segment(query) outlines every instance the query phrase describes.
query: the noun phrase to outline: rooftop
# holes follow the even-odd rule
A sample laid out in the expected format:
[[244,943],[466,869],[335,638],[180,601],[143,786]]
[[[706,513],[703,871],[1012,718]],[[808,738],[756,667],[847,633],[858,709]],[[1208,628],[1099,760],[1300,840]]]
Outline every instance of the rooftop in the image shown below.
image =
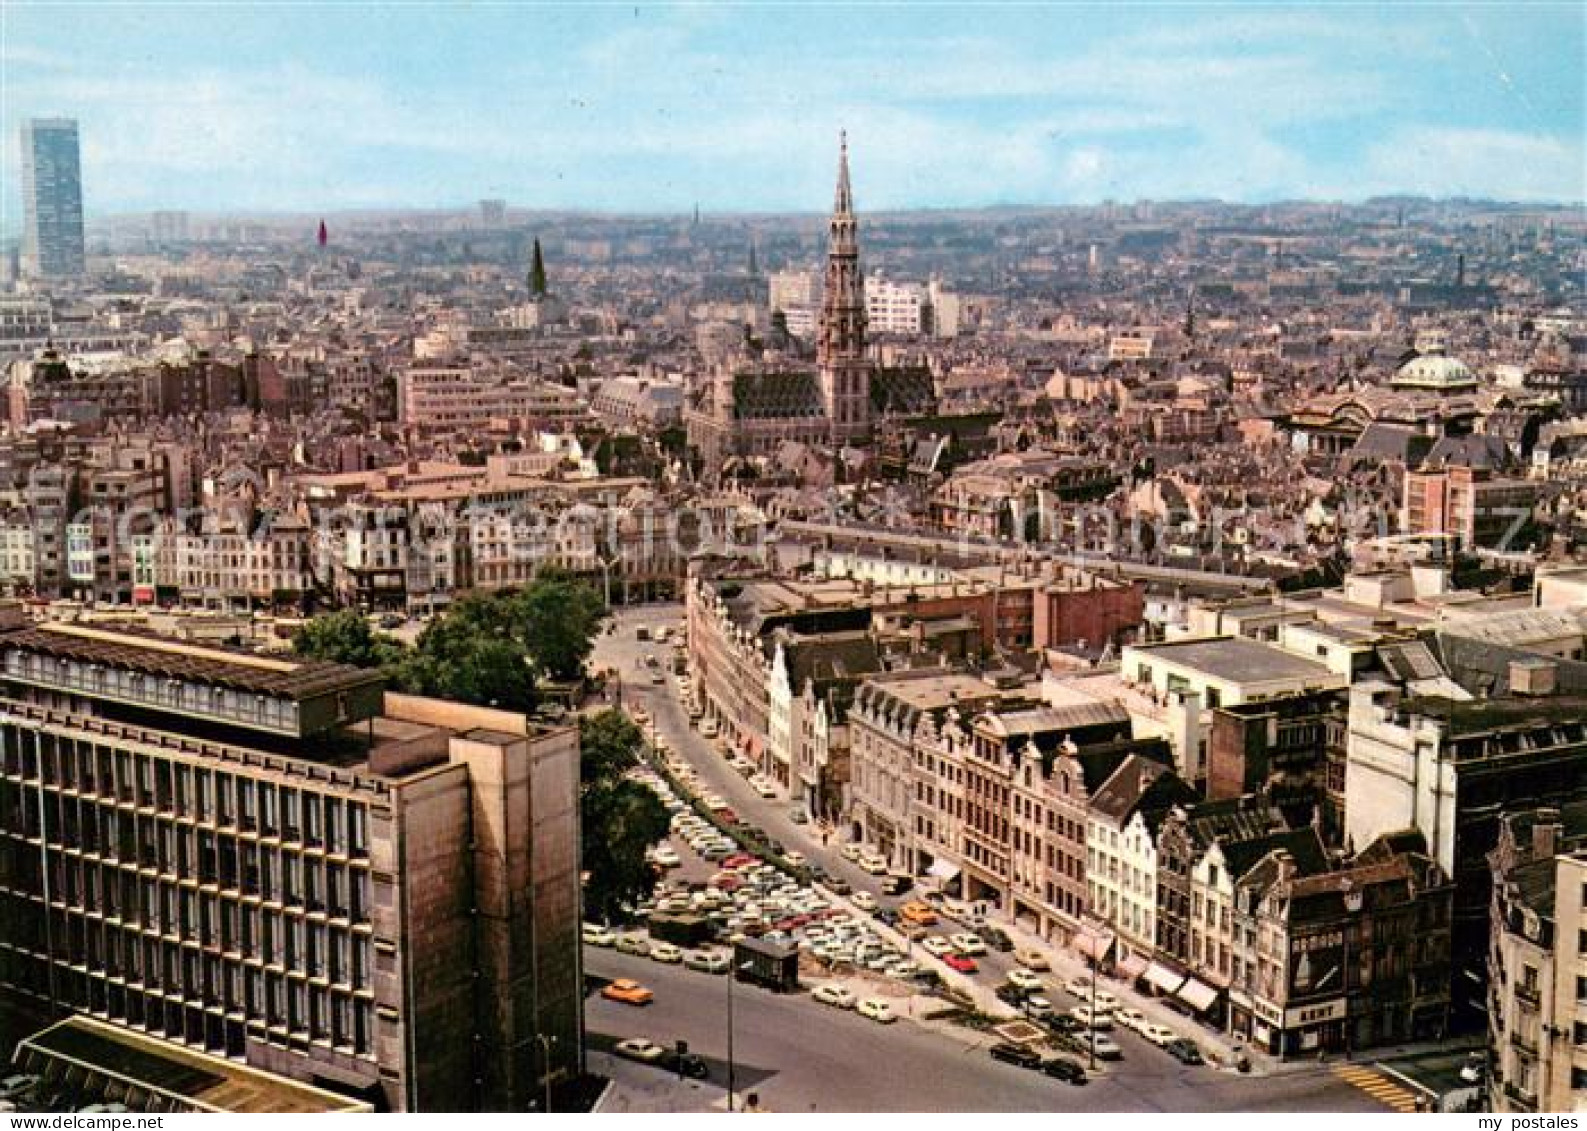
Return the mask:
[[246,651],[197,645],[124,629],[113,630],[59,622],[29,627],[0,635],[0,653],[13,649],[171,679],[179,679],[280,698],[301,701],[383,682],[378,673],[345,665],[314,661],[263,657]]
[[1179,666],[1193,669],[1215,679],[1238,683],[1264,683],[1289,680],[1327,681],[1339,678],[1325,665],[1260,642],[1240,637],[1221,637],[1179,641],[1132,647],[1126,650],[1142,657],[1160,659]]
[[25,1070],[43,1075],[46,1087],[68,1088],[75,1099],[123,1102],[131,1109],[247,1113],[291,1113],[370,1112],[369,1103],[293,1081],[252,1067],[207,1055],[80,1015],[57,1023],[20,1043],[15,1061]]

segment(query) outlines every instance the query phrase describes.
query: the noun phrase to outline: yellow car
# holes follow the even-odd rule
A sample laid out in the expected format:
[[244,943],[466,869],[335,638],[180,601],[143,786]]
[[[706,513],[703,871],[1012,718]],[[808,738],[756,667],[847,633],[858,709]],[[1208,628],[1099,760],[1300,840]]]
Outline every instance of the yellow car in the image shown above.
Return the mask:
[[648,988],[631,979],[618,979],[605,986],[601,991],[604,998],[622,1003],[639,1006],[650,1004],[654,1001],[654,993]]

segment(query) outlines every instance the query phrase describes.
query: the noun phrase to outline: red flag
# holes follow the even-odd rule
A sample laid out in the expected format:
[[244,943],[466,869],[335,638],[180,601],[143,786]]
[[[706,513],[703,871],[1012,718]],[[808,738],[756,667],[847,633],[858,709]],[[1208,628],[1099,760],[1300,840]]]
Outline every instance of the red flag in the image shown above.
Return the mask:
[[320,247],[326,246],[328,239],[328,233],[326,225],[322,218],[319,223],[317,240]]

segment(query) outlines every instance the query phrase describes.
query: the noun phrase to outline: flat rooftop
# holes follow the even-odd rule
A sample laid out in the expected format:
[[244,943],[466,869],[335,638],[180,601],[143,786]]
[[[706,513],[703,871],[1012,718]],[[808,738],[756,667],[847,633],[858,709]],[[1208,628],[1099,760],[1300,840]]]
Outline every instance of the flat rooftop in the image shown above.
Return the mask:
[[44,1088],[58,1087],[85,1101],[121,1102],[134,1111],[167,1110],[194,1112],[262,1113],[366,1113],[373,1110],[371,1104],[234,1062],[218,1058],[87,1017],[74,1015],[20,1042],[14,1061],[24,1070],[44,1076]]
[[1267,644],[1241,637],[1219,637],[1129,647],[1126,651],[1146,657],[1161,659],[1180,666],[1193,669],[1219,680],[1238,683],[1263,683],[1285,680],[1322,680],[1339,678],[1325,665]]
[[53,622],[0,634],[0,654],[13,649],[158,677],[220,686],[256,694],[301,701],[382,682],[377,672],[326,662],[262,656],[246,651],[191,643],[129,630]]

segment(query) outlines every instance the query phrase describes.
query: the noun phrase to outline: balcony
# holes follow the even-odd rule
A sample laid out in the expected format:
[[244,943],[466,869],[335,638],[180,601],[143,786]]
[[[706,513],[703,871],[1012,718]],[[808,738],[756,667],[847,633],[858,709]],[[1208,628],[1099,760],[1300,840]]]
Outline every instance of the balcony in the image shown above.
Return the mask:
[[1504,1095],[1513,1107],[1530,1112],[1536,1111],[1537,1101],[1536,1095],[1529,1091],[1524,1090],[1513,1083],[1506,1082],[1503,1088]]
[[1534,984],[1530,985],[1518,982],[1514,987],[1513,992],[1517,1001],[1534,1009],[1538,1009],[1540,1002],[1540,988]]
[[1515,1048],[1536,1059],[1538,1052],[1538,1045],[1535,1038],[1516,1029],[1510,1033],[1510,1042]]

